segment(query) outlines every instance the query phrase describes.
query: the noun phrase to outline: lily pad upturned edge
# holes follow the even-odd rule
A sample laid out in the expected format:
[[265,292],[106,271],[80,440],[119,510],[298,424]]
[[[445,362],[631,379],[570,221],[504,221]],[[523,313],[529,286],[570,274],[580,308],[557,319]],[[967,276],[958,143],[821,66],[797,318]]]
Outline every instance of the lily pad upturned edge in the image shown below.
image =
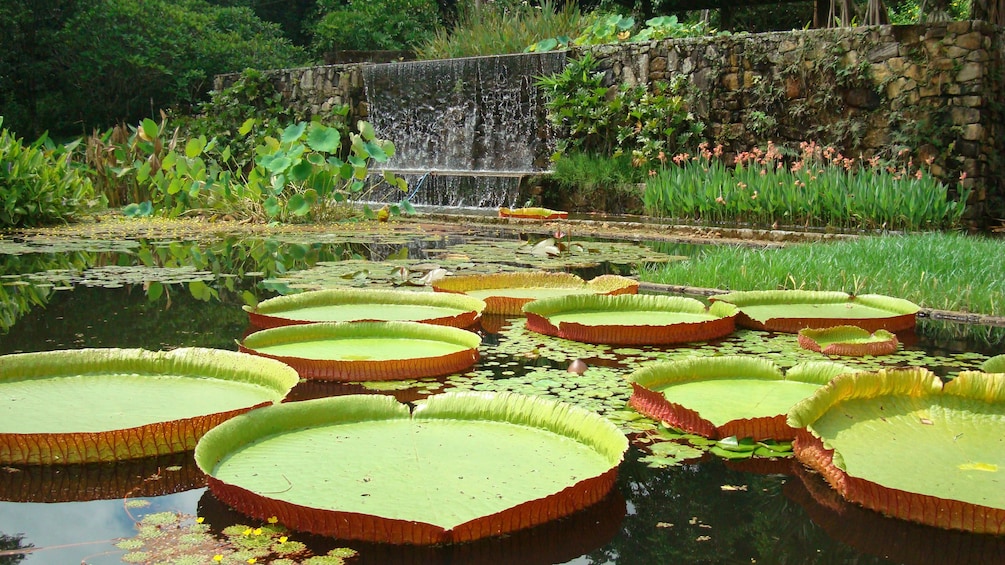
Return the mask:
[[539,207],[510,208],[504,207],[500,207],[498,211],[499,217],[510,218],[547,220],[564,219],[568,218],[568,212]]
[[829,355],[852,356],[864,356],[869,355],[876,356],[892,354],[898,349],[899,341],[896,335],[886,330],[880,329],[871,333],[857,326],[835,326],[827,328],[805,328],[798,331],[798,344],[805,349]]
[[[332,381],[377,381],[442,376],[466,370],[478,361],[481,338],[475,333],[459,328],[412,322],[336,322],[284,326],[260,331],[249,335],[239,345],[240,351],[280,361],[289,365],[303,378]],[[431,340],[458,345],[465,348],[451,354],[391,360],[359,360],[309,359],[300,357],[271,355],[258,350],[265,347],[301,341],[364,338],[368,337]]]
[[718,356],[714,357],[693,357],[649,365],[630,374],[627,378],[633,389],[629,404],[640,413],[677,429],[712,439],[734,436],[738,438],[769,439],[787,441],[794,437],[796,431],[786,422],[787,414],[750,418],[737,418],[718,426],[693,409],[674,402],[656,388],[672,384],[705,380],[730,379],[740,376],[752,379],[771,381],[789,380],[823,385],[835,376],[853,370],[844,365],[825,361],[802,363],[791,368],[783,375],[781,368],[769,360],[752,356]]
[[[281,362],[230,351],[194,347],[163,351],[112,348],[47,351],[0,356],[0,388],[4,381],[42,379],[70,375],[83,375],[101,373],[191,375],[195,378],[206,378],[237,381],[256,385],[273,393],[273,402],[277,402],[286,396],[299,379],[295,371]],[[254,406],[211,414],[101,432],[48,433],[0,433],[0,464],[36,465],[97,463],[172,454],[192,450],[201,436],[220,423],[246,411],[271,403],[264,402]]]
[[[254,307],[245,305],[243,309],[248,312],[250,324],[263,330],[286,325],[313,323],[308,321],[291,318],[282,314],[296,309],[341,304],[395,304],[429,306],[436,306],[456,309],[461,312],[457,315],[418,320],[425,323],[463,328],[475,325],[486,306],[484,301],[468,295],[382,289],[362,289],[336,288],[310,291],[271,298],[263,301]],[[367,319],[358,321],[376,321]]]
[[[546,335],[588,343],[623,345],[659,345],[703,341],[724,337],[735,330],[735,317],[738,310],[734,305],[725,302],[715,303],[708,307],[696,299],[683,297],[633,294],[613,295],[591,295],[573,295],[535,300],[528,303],[522,309],[527,318],[527,329]],[[625,313],[624,323],[603,325],[590,325],[563,320],[556,326],[548,317],[558,314],[578,311],[576,310],[601,310]],[[632,311],[652,311],[667,312],[668,316],[677,313],[708,315],[710,319],[699,321],[671,323],[663,325],[641,324],[635,325],[630,322]]]
[[[210,489],[217,498],[243,513],[261,519],[275,517],[292,529],[347,539],[356,539],[385,543],[423,545],[465,542],[524,529],[566,516],[603,500],[614,487],[619,465],[628,449],[628,441],[616,426],[599,415],[575,406],[543,398],[506,393],[453,392],[427,397],[410,414],[408,407],[387,396],[365,395],[333,397],[279,405],[251,412],[214,429],[196,448],[195,461],[208,476]],[[450,529],[426,523],[348,512],[311,508],[260,495],[236,485],[226,483],[214,477],[213,472],[222,459],[243,445],[290,429],[374,420],[399,418],[499,421],[543,429],[590,447],[610,463],[610,469],[543,498],[522,503],[497,513],[468,521]]]
[[[737,317],[737,324],[751,329],[795,333],[804,328],[825,328],[842,325],[854,325],[871,332],[881,329],[893,332],[912,330],[916,324],[916,316],[921,307],[911,302],[903,299],[882,295],[872,294],[854,295],[833,291],[783,290],[770,290],[766,291],[740,291],[710,296],[710,302],[723,301],[739,306],[740,312]],[[878,318],[844,318],[790,317],[780,316],[763,319],[755,319],[745,313],[744,308],[750,306],[801,304],[838,304],[850,302],[890,312],[890,316]]]
[[1005,403],[1005,374],[991,374],[965,370],[945,385],[934,373],[925,368],[915,367],[905,369],[882,369],[878,371],[838,377],[811,397],[796,405],[788,416],[789,425],[797,429],[793,450],[798,460],[820,474],[845,500],[896,518],[940,528],[997,535],[1005,534],[1005,509],[975,504],[884,486],[863,478],[850,475],[843,470],[840,455],[813,431],[813,426],[828,410],[844,401],[889,396],[919,397],[949,395],[972,399],[976,402]]
[[986,360],[982,365],[982,370],[987,373],[1005,373],[1005,354],[1001,354],[992,357]]
[[[602,275],[586,281],[574,274],[563,272],[545,272],[517,272],[480,275],[465,275],[445,277],[432,284],[434,291],[441,292],[466,293],[472,291],[519,288],[555,288],[584,289],[596,294],[637,294],[640,283],[633,279],[617,275]],[[523,314],[522,307],[534,299],[500,296],[487,296],[484,300],[486,304],[485,314],[497,314],[519,316]]]

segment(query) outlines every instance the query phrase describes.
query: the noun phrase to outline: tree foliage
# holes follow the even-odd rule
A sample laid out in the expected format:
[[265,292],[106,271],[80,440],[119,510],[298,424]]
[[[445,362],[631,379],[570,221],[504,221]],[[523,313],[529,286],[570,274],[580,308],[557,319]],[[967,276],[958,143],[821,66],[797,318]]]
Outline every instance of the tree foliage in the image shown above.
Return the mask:
[[431,35],[439,23],[438,9],[435,0],[350,0],[346,3],[330,0],[318,0],[319,19],[313,26],[312,48],[317,54],[338,50],[407,50],[419,45]]
[[250,67],[267,68],[301,64],[307,59],[303,51],[284,38],[277,25],[261,21],[248,7],[220,7],[198,0],[15,0],[0,7],[0,20],[14,22],[3,31],[5,47],[10,42],[16,49],[0,49],[0,113],[9,116],[9,124],[28,136],[47,128],[60,134],[77,134],[123,121],[132,122],[155,114],[164,107],[195,103],[208,89],[214,75]]

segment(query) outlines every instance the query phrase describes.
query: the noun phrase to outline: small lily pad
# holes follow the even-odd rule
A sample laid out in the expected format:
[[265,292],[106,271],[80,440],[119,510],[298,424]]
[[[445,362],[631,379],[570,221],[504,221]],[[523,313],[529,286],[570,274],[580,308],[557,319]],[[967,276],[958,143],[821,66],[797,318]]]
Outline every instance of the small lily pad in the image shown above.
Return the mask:
[[899,341],[895,334],[881,329],[872,333],[857,326],[834,326],[836,327],[818,329],[808,328],[803,329],[798,332],[798,344],[805,349],[831,355],[855,356],[874,355],[887,355],[896,351],[899,345]]

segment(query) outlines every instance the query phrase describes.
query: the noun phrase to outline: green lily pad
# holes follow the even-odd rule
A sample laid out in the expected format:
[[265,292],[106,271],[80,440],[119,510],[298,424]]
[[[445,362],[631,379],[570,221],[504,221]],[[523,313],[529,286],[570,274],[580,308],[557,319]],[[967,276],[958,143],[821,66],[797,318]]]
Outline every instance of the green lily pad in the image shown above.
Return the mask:
[[477,334],[458,328],[411,322],[339,322],[283,326],[250,334],[240,345],[241,351],[280,360],[295,368],[302,378],[312,379],[346,381],[394,380],[445,375],[466,370],[478,361],[480,338]]
[[851,295],[841,292],[791,290],[747,291],[730,293],[713,296],[709,300],[729,302],[740,308],[736,324],[753,329],[795,333],[804,328],[825,328],[844,325],[853,325],[872,332],[881,329],[893,332],[914,329],[916,321],[916,314],[921,308],[906,300],[880,295]]
[[798,343],[805,349],[831,355],[859,356],[870,355],[887,355],[896,351],[899,345],[896,335],[885,330],[877,330],[872,333],[856,326],[835,326],[835,327],[815,329],[811,328],[802,329],[798,333]]
[[936,375],[923,368],[909,368],[839,376],[808,399],[797,404],[788,415],[789,424],[800,429],[793,447],[798,460],[820,472],[845,499],[891,516],[938,527],[999,535],[1005,533],[1005,489],[1001,488],[1005,466],[1005,375],[966,371],[944,385]]
[[233,352],[198,348],[183,348],[164,353],[134,349],[86,349],[17,354],[0,357],[0,430],[0,464],[61,464],[102,462],[175,453],[193,449],[198,438],[214,425],[252,408],[280,401],[299,380],[294,370],[278,362]]
[[523,306],[536,299],[577,294],[636,294],[639,282],[629,278],[613,275],[603,275],[595,278],[588,282],[575,275],[568,273],[532,272],[534,273],[502,273],[487,275],[453,276],[442,279],[433,283],[434,291],[462,293],[484,300],[487,304],[485,314],[522,315]]
[[327,289],[277,297],[261,302],[256,307],[245,306],[252,325],[264,329],[286,325],[322,322],[378,321],[411,321],[465,328],[474,325],[485,308],[484,300],[456,294],[368,289]]
[[196,447],[196,462],[209,476],[209,486],[216,497],[244,513],[262,519],[274,516],[290,528],[343,538],[410,544],[432,544],[468,541],[534,526],[569,514],[601,500],[613,487],[618,467],[629,444],[617,427],[592,412],[545,399],[511,394],[449,393],[428,398],[410,413],[408,407],[386,396],[364,395],[336,397],[285,404],[255,411],[213,431]]
[[716,303],[707,309],[700,301],[690,298],[631,294],[619,295],[589,295],[564,296],[534,300],[523,307],[528,329],[544,334],[587,343],[622,344],[667,344],[711,340],[730,334],[735,330],[734,319],[737,313],[736,307],[726,303]]
[[987,373],[1005,373],[1005,354],[1001,354],[990,358],[985,361],[982,366],[983,371]]
[[786,414],[799,401],[809,396],[836,375],[853,370],[840,364],[827,362],[808,363],[794,367],[784,377],[780,368],[772,362],[758,357],[734,356],[692,357],[681,360],[654,364],[634,372],[627,377],[633,388],[630,404],[641,413],[681,430],[711,438],[735,437],[740,438],[787,440],[794,438],[794,430],[786,424]]

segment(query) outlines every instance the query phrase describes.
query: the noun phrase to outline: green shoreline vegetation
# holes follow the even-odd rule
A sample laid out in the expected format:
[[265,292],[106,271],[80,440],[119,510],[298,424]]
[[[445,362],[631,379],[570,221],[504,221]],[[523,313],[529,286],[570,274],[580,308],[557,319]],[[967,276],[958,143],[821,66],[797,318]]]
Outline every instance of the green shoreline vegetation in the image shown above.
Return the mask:
[[1005,255],[1005,241],[988,237],[955,233],[932,232],[919,234],[868,236],[825,243],[799,243],[780,248],[753,248],[730,245],[708,245],[687,261],[667,263],[641,272],[640,278],[647,282],[729,290],[801,289],[843,291],[854,294],[876,293],[904,298],[926,308],[1000,316],[1005,315],[1005,280],[1001,275],[1001,262],[994,259]]

